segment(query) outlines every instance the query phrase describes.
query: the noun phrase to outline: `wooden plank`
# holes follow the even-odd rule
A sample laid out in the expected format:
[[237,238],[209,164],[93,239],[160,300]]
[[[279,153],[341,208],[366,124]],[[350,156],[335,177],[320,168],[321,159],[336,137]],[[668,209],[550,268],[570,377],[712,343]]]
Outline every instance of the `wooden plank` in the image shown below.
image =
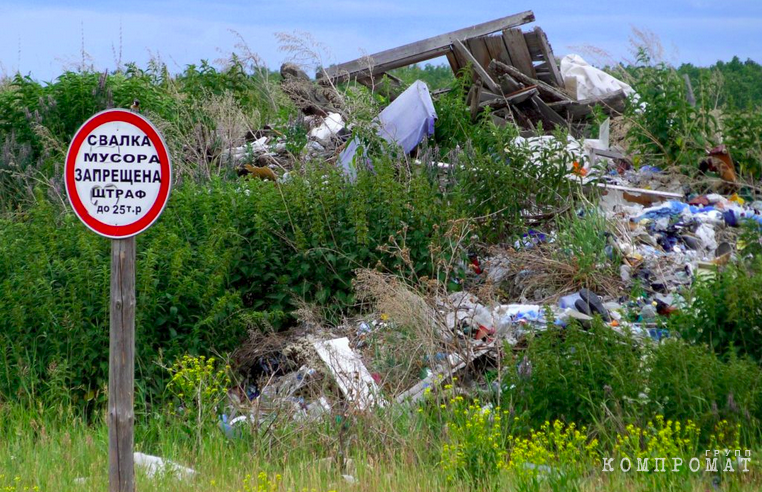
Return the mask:
[[544,119],[547,120],[557,126],[568,127],[567,121],[563,118],[556,112],[547,105],[539,96],[534,96],[531,100],[534,104]]
[[536,78],[536,74],[528,48],[521,29],[505,29],[503,33],[504,40],[509,52],[513,65],[520,71],[529,77]]
[[493,112],[490,116],[493,124],[500,127],[505,126],[508,124],[508,120],[505,118],[494,113]]
[[526,116],[517,106],[509,106],[508,108],[511,112],[512,118],[519,128],[526,129],[528,130],[523,130],[520,132],[521,136],[525,137],[531,136],[535,136],[535,127],[531,119]]
[[502,98],[502,94],[497,94],[487,90],[483,89],[482,89],[479,102],[482,103],[486,101],[498,98]]
[[509,94],[517,91],[523,88],[525,86],[514,79],[514,78],[506,74],[502,74],[497,77],[497,82],[501,87],[504,93]]
[[490,65],[490,70],[497,73],[506,74],[512,77],[518,81],[528,86],[536,85],[541,96],[546,99],[553,101],[558,101],[569,102],[570,100],[568,96],[559,90],[546,83],[534,78],[529,77],[524,74],[515,67],[506,65],[493,60]]
[[357,82],[371,89],[379,87],[388,84],[392,88],[402,88],[402,81],[397,77],[391,74],[387,73],[386,74],[371,76],[373,77],[357,77]]
[[459,63],[453,51],[449,51],[446,55],[449,64],[454,74],[458,76],[460,71],[463,67]]
[[518,104],[538,94],[536,87],[530,87],[513,94],[507,95],[503,97],[492,98],[479,104],[480,108],[484,108],[488,106],[493,109],[498,109],[506,107],[509,104]]
[[402,81],[397,77],[389,73],[368,77],[358,77],[357,82],[367,87],[373,91],[381,94],[393,101],[402,93]]
[[478,37],[480,38],[473,38],[465,40],[465,44],[476,60],[482,67],[486,69],[492,59],[487,48],[484,38]]
[[551,75],[548,73],[538,73],[538,80],[551,86],[553,85],[553,81]]
[[490,345],[475,349],[464,357],[463,355],[456,353],[448,354],[443,362],[437,366],[431,374],[406,391],[398,395],[395,400],[399,403],[409,401],[414,403],[422,399],[425,394],[427,388],[434,388],[441,382],[450,377],[456,372],[464,368],[478,358],[496,349],[492,343]]
[[474,72],[482,81],[487,88],[493,92],[498,93],[500,92],[500,88],[496,82],[492,79],[484,68],[478,62],[470,52],[463,44],[460,40],[455,40],[453,44],[456,53],[472,64]]
[[504,41],[502,35],[495,36],[495,35],[483,37],[491,59],[494,59],[506,64],[512,65],[511,59]]
[[480,106],[479,107],[483,85],[481,80],[477,80],[471,87],[467,97],[467,103],[469,104],[471,119],[472,122],[476,122]]
[[524,33],[524,38],[532,61],[544,61],[543,55],[540,49],[540,44],[535,31],[529,31]]
[[107,420],[108,424],[109,464],[109,492],[135,492],[133,447],[134,441],[134,362],[135,338],[135,236],[124,239],[112,239],[111,244],[110,320],[108,407]]
[[566,114],[573,119],[580,119],[590,114],[593,106],[599,105],[603,107],[605,113],[610,115],[623,112],[625,104],[626,98],[624,91],[620,89],[614,93],[601,97],[575,101],[553,102],[547,105],[555,111]]
[[[451,45],[451,52],[456,61],[460,68],[461,73],[468,65],[469,61],[461,52],[461,50],[456,49],[454,45]],[[472,76],[474,71],[472,70]]]
[[412,43],[340,64],[332,66],[325,70],[325,74],[332,79],[340,81],[356,77],[361,72],[370,72],[374,75],[415,63],[432,59],[444,55],[450,50],[450,46],[455,40],[459,40],[482,36],[535,21],[534,13],[530,10],[521,13],[505,17]]
[[678,193],[674,193],[651,190],[640,188],[635,188],[609,184],[607,183],[596,183],[595,186],[604,190],[603,194],[606,195],[610,193],[621,196],[622,200],[632,203],[637,203],[645,206],[649,206],[653,204],[670,200],[683,200],[684,196]]
[[565,87],[564,82],[557,64],[550,44],[544,31],[538,26],[536,26],[533,31],[536,33],[540,48],[544,59],[548,65],[549,70],[553,80],[555,81],[554,85],[561,88]]
[[629,158],[620,152],[610,150],[592,149],[596,154],[598,156],[606,158],[617,159],[623,159],[630,160]]
[[384,406],[386,402],[379,396],[378,387],[359,356],[349,347],[349,340],[345,337],[326,341],[316,341],[312,343],[318,354],[331,372],[337,384],[351,405],[358,410],[363,411],[375,405]]

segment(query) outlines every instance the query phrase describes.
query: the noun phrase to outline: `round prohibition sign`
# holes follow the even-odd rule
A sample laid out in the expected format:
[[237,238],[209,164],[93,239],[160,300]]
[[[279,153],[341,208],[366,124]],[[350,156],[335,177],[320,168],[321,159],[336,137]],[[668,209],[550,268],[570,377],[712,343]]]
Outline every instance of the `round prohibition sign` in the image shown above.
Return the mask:
[[88,228],[100,235],[114,239],[126,238],[139,234],[151,226],[161,214],[168,200],[172,180],[170,158],[166,144],[156,128],[145,118],[135,113],[120,109],[112,109],[98,113],[85,122],[76,133],[69,147],[65,163],[64,178],[68,198],[76,214]]

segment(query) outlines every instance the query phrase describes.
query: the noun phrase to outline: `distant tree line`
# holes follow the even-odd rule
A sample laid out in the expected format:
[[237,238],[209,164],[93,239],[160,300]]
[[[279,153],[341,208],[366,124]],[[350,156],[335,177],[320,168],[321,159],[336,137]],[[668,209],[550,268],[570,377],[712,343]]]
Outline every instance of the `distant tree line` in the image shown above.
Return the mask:
[[[689,63],[680,65],[677,70],[680,75],[688,74],[697,97],[704,106],[715,105],[729,109],[748,110],[762,106],[762,65],[750,59],[742,61],[736,56],[728,62],[719,61],[708,67],[698,67]],[[417,64],[395,70],[391,73],[400,79],[407,85],[418,79],[426,82],[432,90],[449,87],[453,79],[453,75],[449,66],[445,64],[436,65],[430,64],[422,65]],[[631,74],[635,68],[628,66],[626,70]],[[711,101],[702,101],[702,98],[712,98]]]
[[[711,91],[695,90],[702,87],[712,88],[719,81],[722,85],[722,89],[719,93],[717,102],[719,106],[731,109],[747,110],[762,107],[762,65],[750,59],[743,62],[736,56],[729,62],[720,61],[708,67],[697,67],[692,64],[683,64],[677,69],[681,75],[688,74],[698,97],[706,97]],[[721,78],[716,77],[719,72]]]

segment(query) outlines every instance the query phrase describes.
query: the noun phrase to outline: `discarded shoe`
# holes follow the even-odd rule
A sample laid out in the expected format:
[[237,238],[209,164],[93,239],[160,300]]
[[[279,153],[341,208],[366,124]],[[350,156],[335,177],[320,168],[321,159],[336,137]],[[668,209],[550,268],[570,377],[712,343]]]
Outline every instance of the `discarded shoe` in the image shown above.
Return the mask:
[[588,310],[593,312],[599,314],[604,321],[608,322],[612,321],[607,310],[603,305],[602,301],[599,296],[585,288],[584,288],[579,291],[579,293],[582,299],[588,306]]
[[592,316],[592,313],[590,307],[586,302],[581,299],[577,299],[574,304],[577,311],[589,316]]

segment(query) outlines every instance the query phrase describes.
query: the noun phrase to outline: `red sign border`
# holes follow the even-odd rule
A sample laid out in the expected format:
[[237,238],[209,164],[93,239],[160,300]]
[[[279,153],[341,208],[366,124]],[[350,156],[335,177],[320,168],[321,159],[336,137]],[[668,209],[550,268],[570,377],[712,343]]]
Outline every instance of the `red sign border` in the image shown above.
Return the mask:
[[[66,158],[64,175],[67,194],[69,200],[76,214],[87,227],[97,234],[114,239],[126,238],[139,234],[147,229],[156,221],[163,211],[168,201],[172,179],[172,172],[169,154],[165,143],[158,131],[149,120],[135,113],[122,109],[109,109],[96,114],[86,121],[76,133],[69,147]],[[110,225],[100,221],[89,214],[77,192],[74,177],[75,162],[80,149],[86,138],[99,126],[113,121],[119,121],[134,125],[146,134],[156,149],[160,163],[162,181],[156,200],[147,213],[140,219],[132,223],[119,226]]]

